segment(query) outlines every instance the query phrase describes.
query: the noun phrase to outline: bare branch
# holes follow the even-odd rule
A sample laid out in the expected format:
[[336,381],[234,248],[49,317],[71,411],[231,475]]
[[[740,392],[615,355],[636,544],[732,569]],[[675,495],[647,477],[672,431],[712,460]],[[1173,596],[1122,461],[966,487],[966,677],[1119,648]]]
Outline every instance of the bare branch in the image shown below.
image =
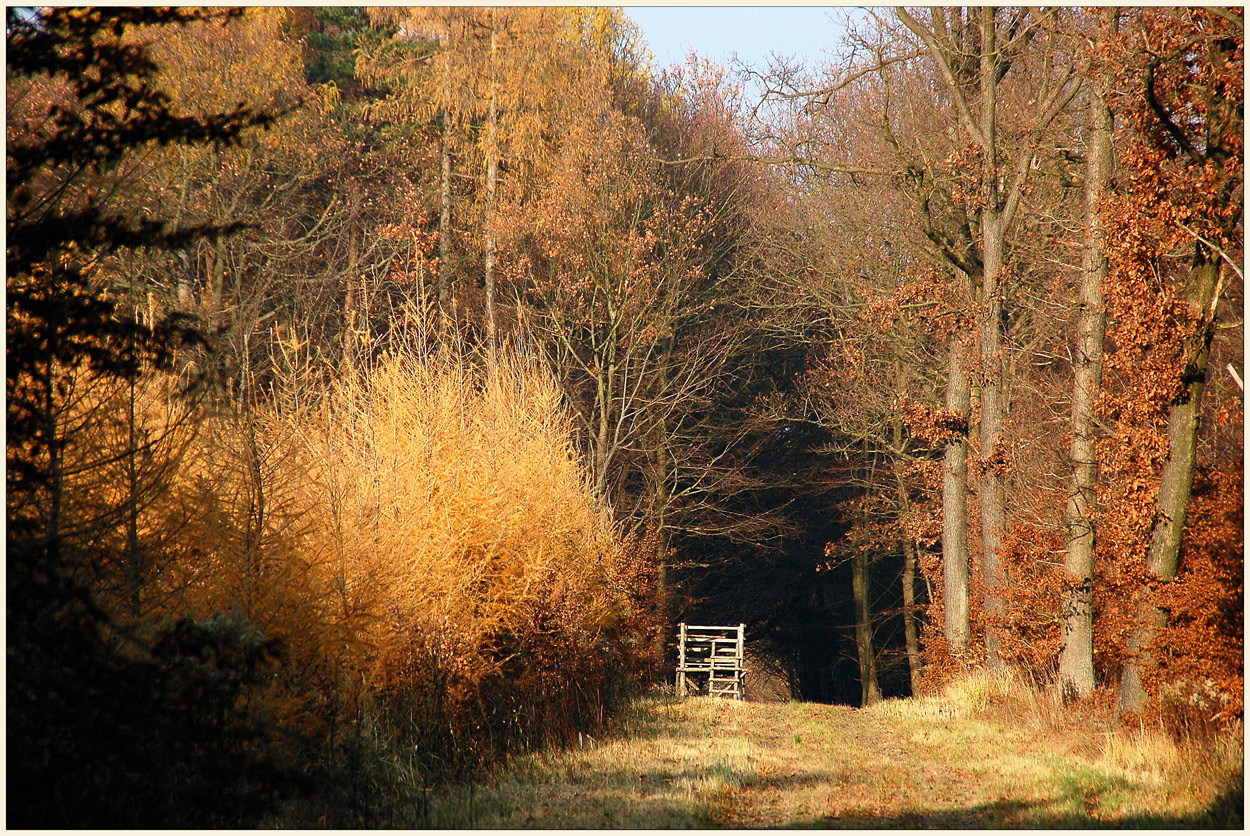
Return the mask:
[[985,136],[977,125],[967,101],[943,51],[932,32],[922,26],[903,8],[899,7],[895,11],[899,19],[911,31],[925,42],[929,54],[938,66],[950,89],[952,101],[955,105],[962,124],[972,138],[985,150],[987,143]]
[[834,93],[841,91],[864,76],[878,72],[891,65],[913,60],[926,54],[927,50],[914,50],[905,54],[887,57],[878,56],[879,60],[875,63],[850,73],[829,86],[812,90],[795,90],[791,92],[771,91],[767,94],[773,98],[782,100],[799,99],[822,99],[821,107],[827,107],[829,98]]
[[1244,391],[1244,387],[1243,380],[1230,361],[1226,367],[1240,391]]
[[1226,251],[1214,243],[1203,237],[1187,226],[1183,224],[1178,224],[1182,229],[1198,241],[1220,256],[1230,268],[1234,271],[1238,278],[1244,283],[1244,276],[1237,261],[1230,257]]
[[1241,16],[1227,9],[1219,7],[1206,7],[1204,10],[1233,24],[1239,32],[1244,32],[1244,21]]
[[751,162],[773,165],[800,165],[831,173],[854,174],[877,176],[890,176],[893,172],[883,169],[829,163],[818,159],[793,155],[781,157],[772,157],[757,155],[720,154],[715,152],[710,155],[703,155],[670,160],[657,157],[647,157],[648,161],[664,165],[681,165],[694,163],[720,161]]
[[1147,68],[1145,76],[1145,97],[1152,111],[1168,134],[1195,165],[1202,165],[1204,160],[1159,102],[1155,92],[1155,76],[1156,66],[1152,64]]
[[1082,84],[1082,77],[1089,62],[1085,62],[1078,71],[1068,68],[1047,101],[1043,104],[1043,114],[1030,131],[1029,141],[1018,159],[1014,178],[1008,196],[1003,216],[1004,224],[1009,226],[1018,207],[1023,191],[1023,185],[1028,176],[1035,154],[1038,135],[1045,131],[1058,115],[1074,99]]

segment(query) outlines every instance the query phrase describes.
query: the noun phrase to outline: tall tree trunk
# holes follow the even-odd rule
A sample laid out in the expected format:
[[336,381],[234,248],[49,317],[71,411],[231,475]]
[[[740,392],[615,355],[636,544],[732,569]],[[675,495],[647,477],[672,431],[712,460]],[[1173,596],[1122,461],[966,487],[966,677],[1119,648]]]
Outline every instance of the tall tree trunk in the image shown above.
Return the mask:
[[[1147,571],[1161,582],[1168,583],[1176,577],[1197,455],[1197,439],[1208,360],[1215,331],[1215,315],[1224,280],[1223,255],[1200,239],[1194,246],[1194,255],[1182,295],[1188,309],[1189,329],[1181,342],[1181,395],[1170,405],[1168,419],[1168,455],[1162,470],[1146,564]],[[1242,221],[1242,205],[1238,198],[1244,187],[1242,167],[1234,161],[1241,159],[1244,103],[1241,87],[1212,82],[1206,91],[1206,122],[1202,148],[1189,147],[1190,159],[1202,167],[1204,180],[1209,177],[1213,188],[1224,193],[1224,205],[1231,210],[1219,221],[1225,233],[1232,235]],[[1145,700],[1141,674],[1155,665],[1150,645],[1167,624],[1168,613],[1147,599],[1139,616],[1138,626],[1130,640],[1130,657],[1122,673],[1119,703],[1122,708],[1140,710]],[[1241,49],[1240,38],[1225,38],[1209,42],[1207,55],[1216,71],[1225,69]],[[1170,134],[1181,131],[1161,109],[1148,82],[1147,90],[1159,118],[1168,124]],[[1207,78],[1219,78],[1218,71]]]
[[450,254],[451,222],[451,182],[450,119],[445,112],[440,152],[440,189],[439,193],[440,205],[439,238],[438,299],[441,326],[445,333],[450,331],[452,316]]
[[[450,109],[445,106],[442,113],[443,122],[440,143],[440,189],[438,297],[440,323],[445,334],[450,331],[452,319],[450,252],[451,230],[451,151],[452,129]],[[444,104],[450,100],[450,62],[446,48],[441,57],[441,66]]]
[[[914,541],[903,528],[900,532],[900,546],[904,560],[902,573],[904,630],[912,694],[918,691],[922,665],[919,646],[915,600],[916,564],[916,550]],[[896,414],[892,421],[892,454],[894,461],[898,494],[898,515],[901,523],[905,523],[911,509],[908,487],[899,469],[899,464],[906,459],[905,442],[901,415]],[[895,358],[895,389],[898,397],[906,393],[906,372],[901,359]]]
[[195,302],[194,295],[194,274],[191,262],[191,255],[189,250],[180,250],[176,256],[178,263],[178,271],[176,281],[176,289],[177,305],[180,311],[190,311],[194,306]]
[[1184,342],[1182,379],[1185,383],[1181,398],[1170,407],[1168,420],[1169,454],[1162,472],[1151,543],[1147,558],[1147,567],[1153,575],[1170,581],[1177,572],[1182,534],[1195,468],[1197,432],[1211,343],[1214,335],[1213,310],[1222,267],[1218,257],[1199,244],[1184,295],[1194,322],[1193,330]]
[[[1150,544],[1146,558],[1146,567],[1152,576],[1163,582],[1172,582],[1178,570],[1182,536],[1195,469],[1199,420],[1207,366],[1214,329],[1213,314],[1221,283],[1222,264],[1217,256],[1199,243],[1184,293],[1194,325],[1183,344],[1184,384],[1180,398],[1169,408],[1168,425],[1169,452],[1162,471]],[[1123,669],[1118,702],[1121,708],[1139,710],[1146,699],[1140,674],[1155,663],[1149,646],[1167,623],[1167,612],[1148,601],[1139,616],[1137,628],[1130,640],[1130,658]]]
[[653,453],[657,477],[653,492],[653,516],[657,541],[655,557],[657,572],[657,589],[662,600],[667,600],[669,592],[667,518],[666,512],[669,499],[667,480],[666,454],[662,444],[657,444]]
[[[176,286],[177,307],[184,312],[188,312],[192,310],[195,304],[195,292],[196,264],[192,262],[194,251],[189,248],[177,250],[176,256],[178,263]],[[171,223],[171,228],[180,228],[183,214],[186,205],[193,177],[184,177],[177,210]]]
[[594,443],[594,454],[593,458],[595,486],[599,496],[606,499],[606,493],[608,474],[608,461],[610,457],[610,442],[612,387],[611,367],[608,371],[598,376],[596,393],[597,423],[597,431]]
[[1091,513],[1095,504],[1098,469],[1095,424],[1096,403],[1101,384],[1104,336],[1106,320],[1103,289],[1107,274],[1106,233],[1098,206],[1111,178],[1113,163],[1112,116],[1100,94],[1092,90],[1089,111],[1090,128],[1084,189],[1085,246],[1078,302],[1079,308],[1078,331],[1075,349],[1071,428],[1072,487],[1066,510],[1067,535],[1064,562],[1065,588],[1059,673],[1060,686],[1066,694],[1085,695],[1094,689],[1092,606],[1095,534]]
[[[945,638],[953,652],[958,653],[964,650],[970,637],[969,588],[970,573],[967,530],[967,436],[964,431],[958,434],[947,444],[944,455],[942,545],[944,586]],[[949,373],[945,401],[946,408],[966,418],[970,411],[970,387],[964,357],[964,348],[959,335],[951,337],[949,352]]]
[[852,587],[856,616],[855,631],[862,692],[862,706],[867,707],[882,700],[877,676],[875,655],[872,641],[869,562],[867,553],[859,548],[855,548],[851,561],[852,571]]
[[996,116],[998,59],[994,8],[981,8],[980,72],[984,205],[981,216],[983,273],[981,340],[982,364],[980,450],[984,463],[981,490],[983,557],[983,576],[985,595],[987,660],[991,667],[1001,665],[1000,645],[994,621],[1001,616],[1003,573],[999,554],[1005,531],[1005,488],[999,459],[1002,453],[1003,399],[1003,331],[1005,287],[1001,286],[1005,252],[1005,228],[998,182],[1000,171],[995,159],[997,121]]
[[[1007,410],[1004,367],[1007,238],[1020,203],[1041,133],[1076,94],[1079,84],[1071,71],[1063,73],[1058,84],[1048,75],[1041,80],[1035,101],[1040,109],[1027,131],[1030,140],[1016,153],[1013,173],[1000,164],[997,140],[997,85],[1009,66],[1001,54],[996,31],[997,9],[987,7],[977,10],[977,26],[963,26],[952,36],[942,9],[932,9],[930,27],[923,26],[904,8],[895,9],[897,18],[922,41],[944,79],[958,123],[980,155],[980,209],[970,208],[980,232],[980,270],[973,259],[952,250],[944,236],[930,236],[943,249],[944,257],[975,280],[979,271],[980,350],[979,417],[973,416],[978,425],[968,433],[978,437],[984,469],[980,492],[981,504],[987,659],[992,668],[1003,662],[996,625],[1001,621],[1005,576],[1000,555],[1006,528],[1006,462],[1003,432]],[[954,649],[960,648],[959,610],[948,611],[947,633]],[[958,450],[949,446],[944,494],[949,499],[956,482],[953,472]],[[979,49],[970,38],[973,28],[979,30]],[[947,570],[958,573],[959,567],[946,560]],[[979,96],[974,102],[969,94],[974,88]],[[971,25],[974,12],[969,9],[968,20]]]
[[920,683],[923,666],[918,635],[917,610],[915,592],[917,556],[915,541],[904,533],[901,540],[904,561],[902,578],[903,582],[904,628],[907,655],[909,666],[911,692],[913,696],[919,693]]
[[210,316],[217,316],[220,312],[224,297],[224,264],[225,254],[223,237],[218,233],[212,239],[210,274],[210,292],[208,305]]
[[354,223],[349,231],[349,259],[344,300],[344,325],[342,345],[345,367],[352,370],[355,366],[357,348],[356,341],[360,301],[356,289],[356,281],[358,269],[358,230]]
[[[657,582],[661,600],[667,600],[669,588],[667,549],[667,524],[669,504],[671,500],[669,456],[669,424],[666,416],[662,414],[658,418],[654,440],[651,445],[652,487],[652,505],[651,516],[654,523],[657,539],[656,565],[658,574]],[[656,372],[660,379],[660,391],[667,391],[670,372],[667,364],[660,364]]]
[[495,279],[496,237],[494,226],[498,169],[498,133],[496,76],[497,72],[497,9],[491,8],[490,53],[490,85],[487,127],[487,148],[485,242],[485,271],[487,343],[493,349],[496,345],[497,333]]

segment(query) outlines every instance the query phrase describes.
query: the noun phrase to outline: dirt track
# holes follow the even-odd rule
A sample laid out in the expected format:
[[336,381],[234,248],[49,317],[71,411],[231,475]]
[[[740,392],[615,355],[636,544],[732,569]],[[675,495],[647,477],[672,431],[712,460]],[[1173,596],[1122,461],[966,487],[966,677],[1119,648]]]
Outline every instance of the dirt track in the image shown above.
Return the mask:
[[607,740],[586,740],[572,751],[520,758],[471,791],[462,787],[424,810],[416,826],[532,827],[537,828],[796,827],[908,828],[1152,826],[1161,827],[1231,826],[1241,821],[1240,779],[1223,791],[1214,777],[1204,786],[1177,787],[1166,773],[1108,762],[1089,737],[1057,734],[1039,736],[1036,729],[984,722],[938,703],[886,703],[867,710],[805,703],[740,703],[699,697],[680,702],[662,698],[643,701]]

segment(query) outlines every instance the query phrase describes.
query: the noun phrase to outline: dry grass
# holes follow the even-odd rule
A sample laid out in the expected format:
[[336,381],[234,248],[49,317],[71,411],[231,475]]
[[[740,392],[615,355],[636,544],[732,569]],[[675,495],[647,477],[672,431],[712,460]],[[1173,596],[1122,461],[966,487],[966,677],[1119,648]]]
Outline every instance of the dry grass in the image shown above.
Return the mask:
[[913,700],[891,700],[867,710],[804,703],[744,704],[699,697],[680,702],[659,694],[638,703],[611,737],[568,751],[523,755],[479,784],[425,796],[406,825],[439,827],[544,828],[780,826],[801,827],[1240,827],[1242,812],[1242,752],[1239,733],[1183,746],[1152,730],[1117,730],[1105,725],[1073,726],[1047,695],[1007,679],[978,675],[951,685],[941,695]]

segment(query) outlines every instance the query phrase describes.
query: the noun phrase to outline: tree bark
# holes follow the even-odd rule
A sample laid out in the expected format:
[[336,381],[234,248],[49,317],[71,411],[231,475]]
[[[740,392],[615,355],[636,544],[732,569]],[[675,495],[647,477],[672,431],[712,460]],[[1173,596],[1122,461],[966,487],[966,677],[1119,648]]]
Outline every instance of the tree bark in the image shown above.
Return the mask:
[[[981,160],[979,209],[972,209],[980,232],[980,276],[975,276],[975,259],[962,258],[943,246],[943,257],[979,281],[980,380],[978,393],[980,406],[977,430],[968,433],[979,437],[980,452],[985,464],[981,487],[982,526],[987,658],[992,668],[1002,662],[995,624],[1001,620],[1004,576],[1000,553],[1006,527],[1006,464],[1002,432],[1007,412],[1004,384],[1004,357],[1007,237],[1022,198],[1040,135],[1075,94],[1079,85],[1070,69],[1056,81],[1046,76],[1037,89],[1039,113],[1028,132],[1029,138],[1016,155],[1013,172],[1005,169],[998,160],[997,84],[1009,65],[1000,54],[996,28],[997,9],[981,8],[978,14],[979,46],[970,50],[971,40],[957,45],[939,9],[931,11],[931,27],[922,26],[906,9],[898,8],[895,15],[922,42],[946,83],[952,107],[965,136],[978,150]],[[958,38],[970,36],[969,27],[961,27]],[[974,77],[978,99],[971,99]]]
[[[1184,383],[1180,398],[1170,406],[1168,420],[1169,453],[1163,467],[1146,565],[1151,575],[1163,582],[1172,582],[1178,570],[1182,537],[1195,469],[1199,420],[1211,343],[1214,333],[1213,311],[1217,298],[1222,265],[1218,257],[1199,243],[1184,294],[1194,321],[1193,329],[1184,342],[1182,379]],[[1149,650],[1152,642],[1167,624],[1167,612],[1148,601],[1139,617],[1137,628],[1129,643],[1130,657],[1123,670],[1118,701],[1122,709],[1139,710],[1146,701],[1141,678],[1142,672],[1156,664]]]
[[[657,587],[661,600],[667,601],[669,594],[669,580],[667,547],[668,537],[667,527],[669,504],[671,500],[670,484],[669,452],[668,447],[669,433],[667,416],[661,415],[658,419],[654,438],[651,445],[652,489],[652,507],[650,516],[654,523],[657,542],[656,558],[657,576]],[[657,372],[662,381],[661,391],[667,390],[668,367],[662,364]]]
[[[1194,255],[1182,295],[1188,309],[1189,329],[1181,343],[1181,391],[1168,410],[1168,455],[1162,470],[1146,564],[1147,571],[1164,584],[1172,581],[1178,572],[1183,534],[1197,456],[1197,438],[1209,355],[1215,331],[1215,315],[1224,279],[1222,254],[1200,239],[1194,246]],[[1244,135],[1242,89],[1212,83],[1206,90],[1205,134],[1201,147],[1184,141],[1182,130],[1154,99],[1149,81],[1146,90],[1163,128],[1183,142],[1194,166],[1203,168],[1203,179],[1210,177],[1217,194],[1223,192],[1224,205],[1232,209],[1219,221],[1225,234],[1232,234],[1242,222],[1242,208],[1238,196],[1244,187],[1241,166],[1236,164],[1242,149],[1237,139]],[[1122,674],[1118,705],[1124,709],[1140,710],[1145,700],[1141,674],[1155,665],[1150,644],[1167,625],[1168,613],[1148,599],[1138,617],[1138,626],[1130,640],[1130,655]],[[1208,43],[1208,56],[1215,70],[1225,68],[1240,48],[1237,40],[1225,38]]]
[[867,707],[878,702],[882,699],[877,674],[871,627],[870,578],[868,556],[862,549],[856,548],[851,560],[852,572],[852,587],[856,615],[855,632],[862,690],[862,706]]
[[611,367],[605,373],[601,373],[597,380],[596,405],[598,410],[597,435],[595,440],[593,457],[595,486],[599,496],[606,499],[608,472],[608,464],[610,456],[610,414],[612,395],[612,384]]
[[[904,632],[909,669],[911,690],[913,694],[918,693],[922,663],[919,645],[915,596],[916,568],[916,544],[906,530],[900,527],[900,546],[903,557],[902,579]],[[892,423],[893,440],[891,454],[894,459],[898,493],[898,519],[905,521],[911,509],[908,487],[899,470],[899,463],[906,459],[905,442],[901,415],[895,414]],[[903,362],[900,358],[895,358],[895,391],[900,396],[905,394],[907,380]]]
[[999,459],[1002,453],[1003,398],[1003,336],[1005,288],[1000,285],[1005,253],[1005,225],[998,182],[1000,171],[995,159],[997,120],[997,75],[1000,63],[997,52],[995,16],[996,8],[981,8],[980,107],[980,130],[982,139],[984,206],[981,217],[983,274],[981,345],[982,386],[981,391],[980,451],[984,462],[981,491],[983,558],[983,576],[985,591],[987,661],[992,668],[1002,663],[995,621],[1001,614],[1003,575],[1000,555],[1005,529],[1005,488]]
[[344,300],[345,326],[343,330],[342,348],[346,367],[351,370],[355,367],[357,347],[356,342],[360,302],[356,290],[356,279],[359,268],[358,230],[354,223],[349,233],[349,259]]
[[220,312],[224,296],[224,261],[225,255],[223,237],[218,234],[213,236],[210,254],[210,290],[208,304],[209,314],[215,316]]
[[[969,560],[967,530],[967,435],[960,432],[947,444],[944,456],[942,544],[944,585],[945,638],[952,651],[958,653],[964,650],[970,637],[969,590]],[[964,358],[964,349],[959,334],[951,338],[949,350],[949,374],[945,403],[946,408],[967,418],[970,410],[970,389]]]
[[177,305],[180,310],[186,312],[192,310],[195,303],[194,282],[194,272],[191,263],[190,251],[182,250],[177,253],[178,269],[176,284]]
[[486,214],[485,221],[485,271],[487,344],[492,350],[496,345],[497,333],[495,280],[496,238],[494,227],[498,165],[498,142],[496,73],[497,67],[497,10],[492,6],[491,13],[490,46],[490,81],[487,126]]
[[[452,319],[450,256],[451,224],[451,115],[449,109],[444,108],[442,115],[443,122],[440,143],[440,179],[439,200],[440,204],[439,239],[438,300],[441,325],[445,334],[450,331]],[[442,56],[443,92],[445,102],[449,101],[450,65],[448,56],[445,50]]]
[[904,628],[906,647],[909,666],[911,693],[914,696],[918,694],[923,666],[918,635],[917,610],[915,595],[916,571],[917,558],[915,541],[904,533],[901,542],[904,560],[902,577],[903,583]]
[[1085,695],[1094,689],[1092,604],[1095,549],[1095,531],[1091,514],[1095,504],[1098,469],[1095,422],[1096,404],[1101,383],[1106,314],[1102,290],[1107,276],[1106,233],[1098,207],[1109,183],[1113,168],[1112,117],[1100,93],[1092,90],[1089,108],[1090,138],[1088,145],[1084,191],[1085,245],[1078,297],[1079,315],[1075,350],[1071,429],[1072,488],[1066,507],[1067,536],[1064,561],[1065,588],[1059,673],[1060,686],[1066,695]]
[[1195,321],[1194,332],[1185,340],[1183,359],[1184,364],[1182,397],[1169,409],[1169,455],[1163,468],[1150,547],[1147,558],[1147,567],[1151,573],[1164,580],[1173,579],[1178,567],[1181,539],[1195,467],[1197,432],[1211,343],[1214,334],[1213,319],[1207,312],[1212,308],[1222,264],[1200,245],[1186,288],[1185,298]]

